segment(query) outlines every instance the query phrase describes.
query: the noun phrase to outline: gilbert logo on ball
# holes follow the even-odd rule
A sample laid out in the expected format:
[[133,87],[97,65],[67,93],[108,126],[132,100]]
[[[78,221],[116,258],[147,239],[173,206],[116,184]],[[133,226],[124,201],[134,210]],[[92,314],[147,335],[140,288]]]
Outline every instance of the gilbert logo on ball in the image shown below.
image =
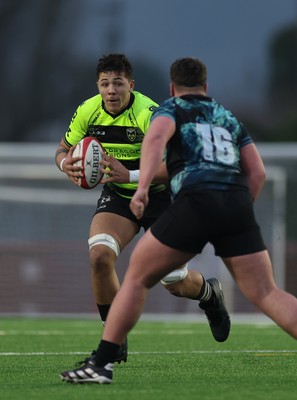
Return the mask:
[[103,158],[104,149],[101,143],[96,139],[91,137],[87,137],[78,142],[77,144],[72,157],[82,157],[82,160],[78,161],[76,165],[84,167],[84,177],[79,178],[79,183],[82,188],[87,189],[91,189],[99,184],[104,174],[100,170],[100,162]]

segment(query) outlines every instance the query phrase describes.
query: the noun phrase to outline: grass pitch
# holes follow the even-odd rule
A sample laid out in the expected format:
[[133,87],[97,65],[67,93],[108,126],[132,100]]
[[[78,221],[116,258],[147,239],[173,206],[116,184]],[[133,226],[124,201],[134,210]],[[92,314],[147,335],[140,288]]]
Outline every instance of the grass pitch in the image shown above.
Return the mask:
[[227,400],[263,400],[296,399],[297,363],[297,342],[275,325],[242,325],[233,323],[229,339],[224,343],[217,343],[212,337],[207,323],[179,322],[156,322],[140,321],[129,336],[129,355],[127,364],[116,365],[114,373],[114,382],[110,385],[88,384],[70,384],[60,381],[59,374],[62,370],[74,368],[76,362],[83,359],[97,346],[101,333],[100,323],[96,320],[76,319],[30,319],[0,318],[0,400],[80,400],[84,399],[131,400],[171,400],[176,399]]

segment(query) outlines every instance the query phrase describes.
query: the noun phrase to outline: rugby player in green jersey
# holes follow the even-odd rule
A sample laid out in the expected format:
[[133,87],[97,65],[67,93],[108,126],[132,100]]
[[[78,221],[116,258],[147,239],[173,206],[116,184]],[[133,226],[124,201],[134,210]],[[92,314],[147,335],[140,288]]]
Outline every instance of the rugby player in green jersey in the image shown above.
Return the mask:
[[[102,164],[102,170],[105,174],[104,184],[90,228],[89,242],[92,288],[99,312],[104,326],[111,304],[120,286],[115,267],[118,256],[139,231],[141,228],[148,229],[151,225],[172,202],[167,184],[167,172],[164,164],[160,167],[150,188],[150,202],[142,218],[138,220],[130,210],[129,204],[137,188],[141,148],[142,141],[148,129],[152,113],[158,106],[153,100],[134,90],[134,81],[132,77],[132,66],[124,54],[108,54],[99,60],[96,71],[99,94],[83,102],[77,109],[70,123],[68,130],[57,148],[55,159],[58,167],[77,185],[77,180],[83,173],[79,167],[73,165],[77,158],[72,157],[75,146],[83,137],[90,136],[97,138],[103,145],[107,153]],[[230,319],[224,303],[224,298],[220,282],[214,278],[206,280],[198,271],[188,269],[186,264],[162,278],[162,283],[171,294],[199,301],[199,307],[205,311],[214,339],[222,343],[227,339],[230,329]],[[121,347],[116,362],[127,361],[127,339]],[[95,355],[95,351],[83,363],[92,365]]]

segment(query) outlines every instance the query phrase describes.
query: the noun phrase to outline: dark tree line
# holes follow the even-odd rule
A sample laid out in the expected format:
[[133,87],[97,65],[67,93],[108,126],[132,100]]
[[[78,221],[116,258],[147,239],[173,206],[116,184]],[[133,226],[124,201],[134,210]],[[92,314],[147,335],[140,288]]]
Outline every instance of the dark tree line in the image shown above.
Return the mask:
[[[62,136],[75,109],[83,100],[97,93],[95,74],[97,59],[104,53],[112,51],[120,51],[122,33],[121,24],[123,10],[121,6],[123,3],[117,0],[109,0],[94,2],[93,12],[98,13],[98,25],[92,27],[93,36],[89,38],[95,51],[91,56],[89,51],[78,54],[75,41],[83,34],[79,6],[76,1],[44,0],[38,2],[31,0],[20,1],[7,0],[0,3],[0,49],[1,53],[0,74],[1,96],[1,122],[0,141],[57,141]],[[157,71],[143,61],[134,60],[135,76],[138,82],[137,89],[146,90],[148,95],[161,98],[165,98],[165,86]],[[153,91],[152,82],[156,83]],[[142,75],[146,75],[146,79],[142,79]]]
[[[91,2],[91,13],[98,15],[89,42],[85,43],[86,51],[77,52],[77,39],[84,33],[80,13],[81,2],[60,0],[43,0],[37,2],[33,0],[1,0],[0,5],[0,44],[1,60],[0,67],[1,105],[1,122],[0,141],[57,141],[65,131],[74,110],[81,101],[97,93],[95,81],[95,69],[98,57],[104,53],[121,50],[121,46],[124,39],[123,26],[125,9],[122,0],[107,0]],[[248,124],[253,127],[259,140],[297,140],[297,119],[295,110],[297,109],[297,25],[284,29],[271,39],[268,64],[268,85],[267,102],[273,128],[258,124],[249,118]],[[156,65],[145,59],[131,59],[134,65],[136,89],[142,91],[159,102],[168,96],[168,77],[163,75]],[[91,43],[94,49],[93,54],[87,51]]]

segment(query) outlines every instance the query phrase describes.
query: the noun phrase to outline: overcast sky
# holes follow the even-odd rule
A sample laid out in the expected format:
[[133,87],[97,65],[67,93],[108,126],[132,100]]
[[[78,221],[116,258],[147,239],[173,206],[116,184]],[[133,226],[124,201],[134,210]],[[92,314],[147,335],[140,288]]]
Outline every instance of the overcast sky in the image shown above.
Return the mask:
[[[170,64],[174,59],[183,56],[195,56],[202,59],[208,65],[209,75],[209,94],[219,96],[220,100],[224,99],[232,104],[239,102],[256,107],[264,101],[264,97],[268,64],[268,47],[273,35],[283,28],[297,22],[297,0],[152,0],[148,1],[138,0],[125,0],[122,13],[120,18],[107,20],[108,29],[118,28],[121,32],[120,42],[117,50],[121,50],[132,56],[142,55],[156,63],[167,72]],[[93,22],[88,19],[89,26],[96,26],[98,14],[93,12]],[[94,2],[90,1],[89,7],[93,7]],[[82,43],[86,43],[85,38],[81,37]],[[91,44],[89,51],[93,51]]]

